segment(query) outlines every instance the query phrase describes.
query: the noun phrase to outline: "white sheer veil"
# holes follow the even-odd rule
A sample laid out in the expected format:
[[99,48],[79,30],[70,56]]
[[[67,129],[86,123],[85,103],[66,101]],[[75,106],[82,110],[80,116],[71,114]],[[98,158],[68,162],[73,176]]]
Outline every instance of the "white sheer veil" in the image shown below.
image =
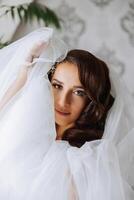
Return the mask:
[[[53,98],[51,92],[50,84],[47,77],[47,73],[51,68],[54,63],[59,61],[64,58],[67,52],[67,47],[63,41],[55,37],[51,28],[47,28],[43,27],[25,36],[21,39],[0,50],[0,101],[7,90],[15,80],[20,70],[24,65],[26,61],[26,57],[33,46],[35,44],[39,41],[44,41],[47,45],[47,47],[41,54],[38,58],[34,60],[34,67],[31,67],[30,72],[28,75],[28,78],[25,84],[9,101],[0,112],[0,149],[2,152],[0,158],[0,160],[4,159],[7,154],[13,150],[20,147],[18,145],[24,145],[26,150],[26,144],[30,146],[38,141],[40,144],[42,140],[42,148],[48,147],[50,144],[47,140],[53,141],[56,135],[55,128],[53,104]],[[41,145],[38,144],[39,148],[41,148]],[[46,141],[46,135],[49,136],[48,137]]]
[[[55,139],[56,134],[55,127],[53,101],[53,97],[52,97],[50,84],[47,77],[47,73],[51,68],[55,61],[61,61],[66,56],[67,48],[63,41],[54,37],[52,28],[42,28],[31,33],[19,40],[0,50],[0,100],[17,76],[25,61],[25,59],[31,47],[38,41],[44,41],[48,43],[47,47],[36,61],[34,66],[30,72],[26,83],[22,89],[7,103],[0,113],[0,164],[4,169],[3,161],[7,162],[7,169],[10,162],[10,170],[15,171],[17,163],[24,165],[25,155],[28,161],[24,168],[27,168],[34,164],[39,163],[50,146]],[[115,99],[114,104],[110,110],[107,117],[103,138],[105,140],[109,140],[114,144],[117,149],[122,176],[124,177],[125,183],[129,189],[134,186],[134,164],[133,160],[134,156],[134,106],[133,99],[125,84],[111,68],[110,70],[110,78],[112,86],[111,92]],[[33,164],[33,155],[36,156]],[[4,176],[1,175],[1,179],[4,180]],[[21,175],[22,178],[23,173]]]
[[125,83],[112,69],[108,69],[110,70],[111,89],[111,93],[115,99],[114,103],[108,114],[105,127],[103,138],[106,139],[111,140],[114,144],[117,150],[117,151],[121,173],[124,179],[124,183],[125,187],[129,192],[126,192],[127,194],[130,193],[131,197],[127,196],[127,199],[132,198],[133,200],[134,196],[134,172],[133,174],[134,168],[134,159],[133,161],[134,155],[134,103],[133,105],[134,100]]

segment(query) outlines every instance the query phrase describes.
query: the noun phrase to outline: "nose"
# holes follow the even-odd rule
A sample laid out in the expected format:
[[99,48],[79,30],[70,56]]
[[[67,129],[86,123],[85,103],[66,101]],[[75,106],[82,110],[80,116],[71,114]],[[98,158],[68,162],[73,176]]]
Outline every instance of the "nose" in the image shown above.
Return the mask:
[[58,96],[56,101],[58,101],[56,103],[58,107],[66,109],[71,103],[71,96],[70,92],[61,92]]

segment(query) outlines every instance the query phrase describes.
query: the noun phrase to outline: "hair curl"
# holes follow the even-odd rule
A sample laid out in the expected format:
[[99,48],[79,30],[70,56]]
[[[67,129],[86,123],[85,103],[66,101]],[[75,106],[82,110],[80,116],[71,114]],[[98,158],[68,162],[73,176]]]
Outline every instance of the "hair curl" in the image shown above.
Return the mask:
[[[66,62],[74,64],[77,66],[80,81],[84,88],[87,94],[88,98],[88,102],[85,108],[75,123],[75,127],[67,129],[63,134],[62,140],[67,140],[72,146],[81,147],[86,141],[90,141],[94,140],[101,139],[103,135],[107,114],[112,105],[113,105],[114,99],[110,93],[111,87],[108,68],[105,62],[96,57],[92,54],[87,51],[83,50],[76,49],[68,52],[66,57],[60,63],[64,63]],[[56,68],[56,67],[59,63],[55,63],[54,67],[48,73],[48,77],[50,81]]]

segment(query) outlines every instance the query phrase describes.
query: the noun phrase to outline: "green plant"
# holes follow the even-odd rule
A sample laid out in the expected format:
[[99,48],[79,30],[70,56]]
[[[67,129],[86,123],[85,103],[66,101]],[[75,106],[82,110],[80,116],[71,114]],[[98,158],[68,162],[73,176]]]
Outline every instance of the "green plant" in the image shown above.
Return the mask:
[[45,24],[45,26],[48,26],[50,24],[54,25],[56,28],[60,28],[60,24],[59,19],[53,10],[49,9],[48,7],[34,1],[34,2],[26,4],[24,4],[16,6],[9,6],[3,5],[2,7],[6,8],[5,9],[5,11],[3,15],[10,14],[13,19],[17,16],[19,17],[20,21],[27,23],[28,21],[31,22],[34,18],[37,19],[38,22],[42,20]]
[[[0,7],[5,9],[5,10],[1,17],[5,15],[10,14],[13,20],[17,17],[19,17],[20,21],[25,23],[29,22],[31,23],[35,18],[38,22],[43,21],[45,25],[45,26],[54,25],[58,30],[61,26],[60,25],[60,21],[58,17],[54,11],[48,8],[48,7],[34,1],[31,3],[18,5],[16,6],[10,6],[4,5]],[[1,38],[0,41],[0,49],[9,44],[10,42],[10,41],[2,43]]]
[[8,42],[4,42],[4,43],[0,41],[0,49],[8,45],[10,43]]

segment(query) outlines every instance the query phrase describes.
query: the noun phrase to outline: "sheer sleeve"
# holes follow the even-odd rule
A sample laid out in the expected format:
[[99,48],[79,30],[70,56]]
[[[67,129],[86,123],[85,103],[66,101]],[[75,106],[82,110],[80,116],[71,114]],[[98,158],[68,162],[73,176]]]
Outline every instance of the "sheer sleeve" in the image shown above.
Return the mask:
[[20,77],[19,75],[15,80],[10,86],[7,90],[0,102],[0,110],[7,104],[14,95],[16,95],[16,94],[24,85],[27,79],[27,73],[28,73],[26,69],[24,69],[22,73],[21,71]]

